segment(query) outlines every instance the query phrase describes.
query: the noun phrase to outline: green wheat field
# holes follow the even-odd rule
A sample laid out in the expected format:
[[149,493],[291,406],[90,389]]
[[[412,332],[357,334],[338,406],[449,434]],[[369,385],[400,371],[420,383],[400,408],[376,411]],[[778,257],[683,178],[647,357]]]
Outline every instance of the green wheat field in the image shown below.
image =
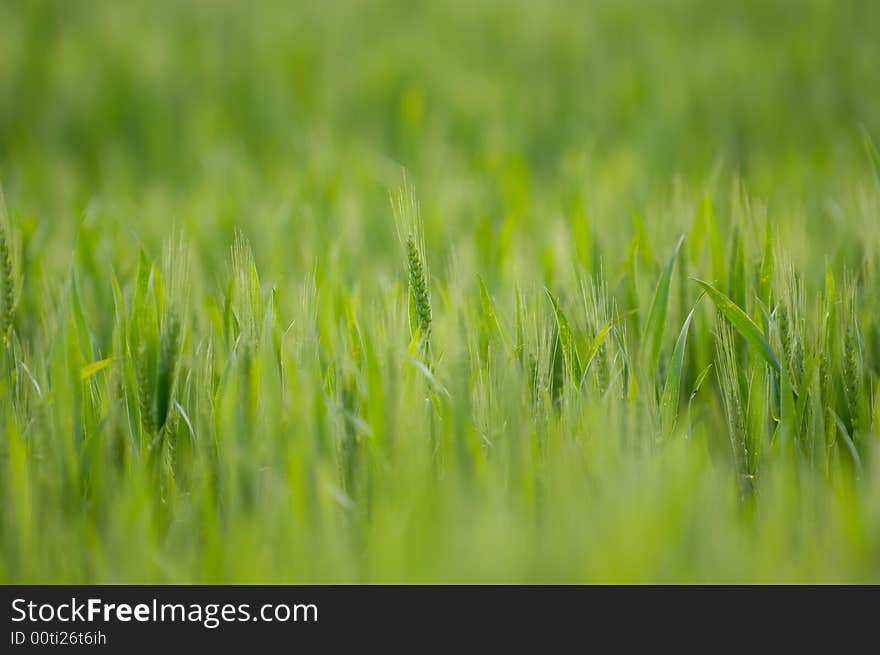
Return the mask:
[[347,2],[46,2],[0,2],[0,385],[0,583],[283,583],[880,582],[880,3],[838,0],[652,1],[465,0]]

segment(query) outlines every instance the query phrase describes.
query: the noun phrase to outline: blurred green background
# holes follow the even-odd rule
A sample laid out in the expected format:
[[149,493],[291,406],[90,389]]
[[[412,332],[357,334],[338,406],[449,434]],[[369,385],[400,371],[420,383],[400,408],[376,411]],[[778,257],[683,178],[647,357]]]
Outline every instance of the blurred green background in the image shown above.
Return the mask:
[[237,227],[267,251],[279,229],[309,233],[272,271],[307,270],[319,250],[339,250],[366,274],[397,240],[388,220],[388,189],[399,185],[403,166],[418,187],[434,246],[444,255],[453,236],[475,229],[492,235],[508,215],[523,216],[532,245],[551,244],[548,220],[581,204],[595,216],[599,233],[609,225],[608,248],[626,247],[616,228],[635,208],[665,202],[676,179],[697,190],[726,188],[739,175],[757,197],[808,211],[807,228],[824,231],[829,221],[828,197],[840,197],[866,168],[861,131],[880,134],[880,8],[873,2],[823,0],[703,2],[689,0],[561,2],[557,1],[329,2],[54,2],[9,0],[0,6],[0,176],[11,205],[43,226],[34,247],[59,251],[48,261],[64,262],[80,221],[90,210],[156,248],[172,224],[193,226],[202,260],[218,267]]
[[808,0],[794,1],[696,2],[692,0],[588,2],[479,1],[282,3],[278,2],[8,2],[0,7],[0,163],[7,194],[78,210],[109,188],[139,204],[151,193],[183,195],[215,179],[249,185],[253,191],[294,187],[311,175],[332,196],[335,178],[365,176],[366,197],[402,164],[417,178],[468,180],[458,194],[493,211],[516,202],[514,188],[552,184],[584,155],[596,185],[610,177],[633,206],[678,175],[702,183],[718,168],[743,176],[762,198],[780,194],[814,202],[852,172],[863,155],[858,126],[880,132],[879,7],[873,2]]

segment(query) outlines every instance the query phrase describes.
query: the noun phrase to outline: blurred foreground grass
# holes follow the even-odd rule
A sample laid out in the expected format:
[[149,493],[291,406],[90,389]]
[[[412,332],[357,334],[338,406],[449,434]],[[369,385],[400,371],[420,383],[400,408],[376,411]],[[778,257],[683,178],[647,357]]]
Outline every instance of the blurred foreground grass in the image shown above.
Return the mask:
[[3,290],[0,406],[0,582],[297,582],[880,581],[879,377],[880,358],[880,163],[867,135],[880,135],[880,4],[859,2],[447,2],[5,2],[0,5],[0,181],[5,192]]

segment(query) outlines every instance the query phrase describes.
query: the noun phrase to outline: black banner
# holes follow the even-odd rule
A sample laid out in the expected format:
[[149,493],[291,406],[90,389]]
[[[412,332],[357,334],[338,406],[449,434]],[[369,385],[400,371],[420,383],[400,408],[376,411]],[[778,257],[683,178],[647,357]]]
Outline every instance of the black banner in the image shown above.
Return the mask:
[[98,648],[110,652],[183,647],[242,649],[274,645],[320,647],[322,652],[359,643],[369,648],[393,646],[420,650],[428,646],[457,647],[480,642],[538,647],[576,643],[597,645],[610,638],[617,648],[646,642],[675,644],[696,634],[710,635],[705,647],[724,645],[732,635],[785,631],[787,624],[801,632],[809,624],[811,636],[824,626],[834,626],[837,615],[851,625],[856,616],[874,606],[862,588],[567,587],[271,586],[138,587],[134,586],[73,587],[10,587],[0,588],[6,627],[0,652],[21,652],[37,648]]

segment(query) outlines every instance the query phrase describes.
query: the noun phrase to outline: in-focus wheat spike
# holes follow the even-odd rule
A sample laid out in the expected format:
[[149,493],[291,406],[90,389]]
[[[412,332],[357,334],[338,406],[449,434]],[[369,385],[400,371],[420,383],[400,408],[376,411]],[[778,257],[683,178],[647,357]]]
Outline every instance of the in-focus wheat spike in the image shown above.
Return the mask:
[[0,341],[7,345],[9,341],[9,337],[13,323],[15,306],[15,280],[12,257],[12,249],[11,234],[6,225],[6,213],[4,199],[0,191],[0,284],[2,284],[2,298],[0,298]]
[[405,182],[403,186],[391,199],[399,235],[407,235],[401,238],[405,246],[407,259],[411,328],[419,333],[421,346],[425,352],[429,352],[429,344],[432,321],[432,311],[430,302],[429,277],[424,251],[419,210],[413,187]]
[[416,241],[413,235],[409,235],[406,242],[410,289],[412,294],[420,333],[427,342],[429,336],[432,320],[432,314],[429,295],[427,277]]
[[9,242],[5,229],[0,224],[0,278],[2,278],[2,309],[0,309],[0,333],[4,342],[8,341],[8,336],[13,322],[14,302],[14,281],[13,277],[11,256]]

